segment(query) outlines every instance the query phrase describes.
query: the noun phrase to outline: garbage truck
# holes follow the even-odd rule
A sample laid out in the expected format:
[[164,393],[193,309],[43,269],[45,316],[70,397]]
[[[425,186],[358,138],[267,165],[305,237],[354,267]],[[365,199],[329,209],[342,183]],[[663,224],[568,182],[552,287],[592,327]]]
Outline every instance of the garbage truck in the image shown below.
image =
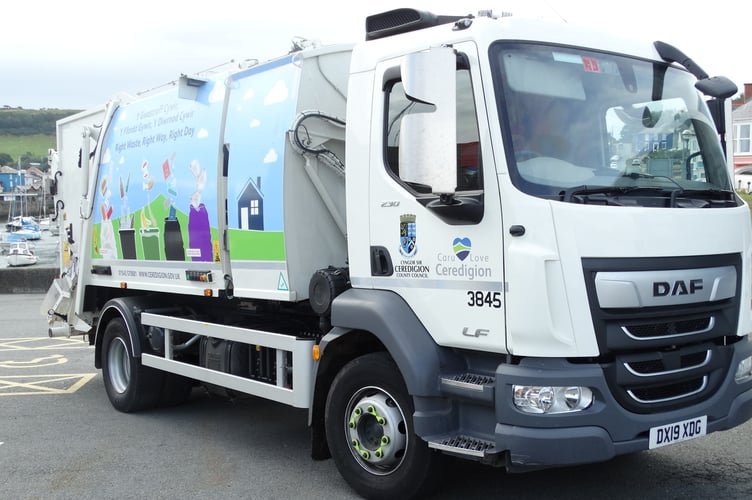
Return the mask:
[[353,491],[367,498],[410,498],[438,486],[443,462],[454,456],[516,472],[606,461],[616,456],[671,445],[744,424],[752,415],[752,231],[749,207],[735,194],[725,154],[725,108],[737,87],[724,77],[711,77],[681,49],[662,41],[629,40],[566,24],[489,14],[450,16],[405,8],[367,16],[364,40],[348,45],[310,44],[268,61],[181,75],[170,85],[142,95],[117,94],[104,105],[58,122],[58,148],[52,155],[61,269],[43,303],[50,336],[81,336],[90,343],[109,399],[117,411],[132,412],[185,402],[194,389],[263,398],[308,411],[313,459],[331,458]]

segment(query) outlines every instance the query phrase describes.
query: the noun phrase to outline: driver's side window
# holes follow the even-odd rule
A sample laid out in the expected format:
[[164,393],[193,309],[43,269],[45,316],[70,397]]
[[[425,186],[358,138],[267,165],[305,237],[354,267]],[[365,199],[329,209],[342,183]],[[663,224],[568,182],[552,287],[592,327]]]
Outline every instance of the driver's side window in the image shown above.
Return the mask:
[[[456,192],[482,190],[482,165],[475,104],[473,96],[469,69],[458,69],[456,73],[457,77],[457,124],[456,131],[457,177]],[[406,182],[400,175],[399,160],[399,142],[401,119],[408,114],[419,112],[425,112],[428,105],[409,100],[406,96],[402,84],[398,79],[387,85],[387,114],[385,126],[386,142],[386,165],[392,175],[403,182],[405,186],[415,194],[431,193],[429,187]]]

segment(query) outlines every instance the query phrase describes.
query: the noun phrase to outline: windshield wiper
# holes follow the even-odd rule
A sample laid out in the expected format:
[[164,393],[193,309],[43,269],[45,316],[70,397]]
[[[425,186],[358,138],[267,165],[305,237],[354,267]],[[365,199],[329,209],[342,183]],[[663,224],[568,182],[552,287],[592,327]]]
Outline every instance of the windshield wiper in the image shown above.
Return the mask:
[[684,190],[686,195],[703,195],[726,196],[733,196],[733,191],[729,189],[711,188],[703,188],[691,189],[692,188]]
[[736,199],[732,190],[713,188],[706,188],[704,189],[688,189],[684,191],[683,197],[687,199],[701,199],[712,204],[713,202],[717,203],[719,202],[723,203],[727,206],[736,206]]
[[[563,189],[559,193],[559,200],[570,203],[576,201],[580,203],[595,202],[604,202],[608,196],[617,196],[639,192],[658,192],[669,197],[669,206],[673,208],[678,206],[677,200],[681,197],[689,197],[704,196],[716,197],[720,200],[725,201],[733,200],[733,191],[715,188],[697,189],[685,188],[674,179],[664,175],[652,175],[639,172],[634,172],[620,176],[635,180],[640,179],[655,179],[670,182],[673,186],[668,187],[654,186],[591,186],[584,184]],[[588,199],[588,195],[602,195]]]
[[624,177],[628,177],[634,179],[642,178],[649,179],[660,179],[667,180],[671,183],[678,187],[676,189],[672,190],[670,194],[670,207],[673,208],[677,207],[676,201],[679,196],[684,193],[684,188],[675,180],[671,177],[665,176],[656,176],[648,174],[642,173],[635,173],[625,174]]
[[666,176],[659,175],[657,176],[649,174],[643,173],[633,172],[628,174],[624,174],[622,177],[630,178],[634,180],[642,178],[645,179],[660,179],[667,180],[673,184],[678,187],[679,191],[683,189],[681,185],[674,179],[670,177]]
[[642,178],[652,179],[651,178],[668,180],[678,188],[671,192],[670,206],[674,207],[678,206],[676,202],[678,197],[693,198],[704,195],[716,197],[723,201],[734,200],[733,191],[714,188],[695,189],[682,187],[675,179],[667,176],[654,176],[649,174],[639,173],[624,174],[624,177],[629,177],[633,179]]
[[671,177],[665,176],[654,176],[649,174],[633,172],[629,174],[625,174],[620,177],[625,178],[629,178],[633,180],[642,179],[656,179],[667,180],[677,188],[675,189],[668,189],[658,186],[641,186],[637,185],[629,186],[596,186],[580,185],[562,190],[559,194],[562,201],[567,202],[572,202],[575,196],[583,196],[600,194],[605,196],[612,195],[620,196],[638,191],[649,192],[659,192],[663,194],[669,193],[670,199],[670,206],[675,208],[677,197],[681,195],[684,191],[683,187]]
[[560,199],[565,202],[571,202],[574,196],[591,195],[595,194],[612,195],[622,195],[637,190],[642,190],[642,187],[630,186],[596,186],[580,185],[565,189],[559,192]]

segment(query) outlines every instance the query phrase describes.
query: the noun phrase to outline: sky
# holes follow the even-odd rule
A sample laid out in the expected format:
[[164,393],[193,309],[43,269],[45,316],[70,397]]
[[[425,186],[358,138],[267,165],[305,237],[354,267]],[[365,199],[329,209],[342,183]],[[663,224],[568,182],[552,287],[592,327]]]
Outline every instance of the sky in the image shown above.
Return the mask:
[[709,74],[727,76],[742,90],[744,83],[752,83],[752,62],[749,24],[752,20],[752,1],[715,0],[706,4],[660,0],[597,1],[587,0],[456,0],[452,2],[441,0],[381,0],[374,4],[357,0],[297,1],[177,0],[127,0],[116,2],[97,0],[22,0],[3,12],[3,28],[0,32],[0,106],[28,108],[88,109],[100,106],[120,92],[133,95],[168,84],[183,74],[195,74],[226,63],[240,64],[247,59],[267,60],[288,53],[295,38],[303,38],[325,44],[363,41],[366,15],[402,7],[414,7],[445,15],[462,15],[488,9],[594,27],[613,33],[665,41],[681,49]]

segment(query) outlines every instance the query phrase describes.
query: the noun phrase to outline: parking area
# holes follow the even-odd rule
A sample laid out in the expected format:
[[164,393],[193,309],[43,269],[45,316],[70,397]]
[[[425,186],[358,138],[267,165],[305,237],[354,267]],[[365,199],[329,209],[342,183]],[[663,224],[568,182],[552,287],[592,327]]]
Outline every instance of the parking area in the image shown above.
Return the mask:
[[[39,311],[44,294],[0,294],[0,314],[4,326],[0,333],[0,486],[3,498],[26,499],[49,498],[86,498],[109,499],[134,498],[182,499],[186,498],[271,499],[327,498],[333,500],[358,498],[342,479],[331,460],[312,461],[306,411],[255,398],[225,399],[196,387],[188,404],[133,414],[119,413],[108,402],[100,374],[93,366],[93,348],[80,338],[46,338],[46,321]],[[747,498],[752,490],[752,421],[732,430],[646,452],[619,457],[607,463],[514,475],[469,461],[450,461],[437,500],[514,497],[519,500],[547,498],[568,499],[593,498],[664,500],[668,498]]]

